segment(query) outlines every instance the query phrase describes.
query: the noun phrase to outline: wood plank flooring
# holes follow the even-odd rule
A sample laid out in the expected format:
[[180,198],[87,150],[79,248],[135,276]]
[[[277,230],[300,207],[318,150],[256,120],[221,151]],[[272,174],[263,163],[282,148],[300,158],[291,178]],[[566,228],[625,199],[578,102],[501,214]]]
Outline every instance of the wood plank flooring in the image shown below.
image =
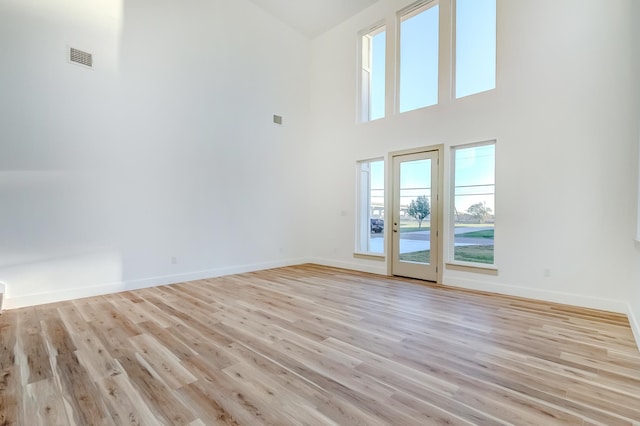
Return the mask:
[[625,316],[535,301],[425,285],[411,280],[385,277],[310,265],[302,265],[3,312],[0,316],[0,425],[264,425],[372,425],[487,424],[543,425],[558,424],[612,425],[640,424],[640,356]]

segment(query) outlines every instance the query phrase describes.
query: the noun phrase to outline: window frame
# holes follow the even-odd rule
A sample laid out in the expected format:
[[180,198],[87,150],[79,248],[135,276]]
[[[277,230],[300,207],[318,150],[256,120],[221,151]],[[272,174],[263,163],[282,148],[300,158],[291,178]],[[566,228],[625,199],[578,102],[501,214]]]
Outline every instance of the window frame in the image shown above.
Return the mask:
[[450,188],[449,195],[450,199],[449,208],[449,239],[450,243],[447,253],[448,260],[445,265],[449,269],[470,272],[482,273],[492,275],[498,275],[498,268],[496,260],[495,243],[496,218],[494,213],[494,256],[492,264],[455,260],[455,227],[456,223],[455,218],[456,182],[456,166],[455,162],[457,150],[494,145],[494,180],[493,187],[494,207],[496,202],[497,186],[496,172],[497,146],[497,139],[491,139],[482,141],[451,146],[450,153]]
[[435,6],[440,7],[440,0],[419,0],[396,12],[396,32],[395,55],[395,66],[396,70],[395,83],[395,92],[394,96],[396,106],[395,111],[396,114],[402,114],[440,105],[441,101],[440,85],[441,73],[440,53],[441,47],[441,35],[442,27],[440,17],[440,8],[437,21],[438,25],[437,61],[436,96],[436,103],[427,105],[404,111],[401,108],[402,68],[402,23]]
[[[388,59],[387,56],[387,27],[384,19],[358,33],[358,68],[357,72],[358,78],[358,91],[357,114],[359,123],[365,123],[379,120],[386,117],[386,101],[387,97],[386,78],[386,71]],[[371,82],[373,77],[372,68],[372,60],[373,38],[383,32],[385,32],[385,47],[384,51],[385,55],[384,61],[385,77],[383,103],[383,116],[371,119],[372,103],[372,99]],[[370,38],[368,49],[368,55],[367,66],[365,66],[365,51],[364,40],[367,36]],[[364,72],[368,72],[367,84],[365,84]]]
[[[387,236],[386,227],[383,228],[382,235],[382,252],[376,252],[370,251],[369,243],[371,228],[371,164],[381,162],[383,171],[382,182],[383,183],[382,194],[383,203],[382,207],[384,212],[386,205],[386,162],[384,157],[378,157],[366,160],[356,161],[356,224],[355,247],[354,256],[369,258],[380,260],[384,260],[386,253],[386,238]],[[368,174],[366,185],[364,183],[363,173]],[[369,164],[369,170],[364,171],[362,165]],[[362,243],[366,241],[366,245]],[[383,212],[383,219],[385,217]]]

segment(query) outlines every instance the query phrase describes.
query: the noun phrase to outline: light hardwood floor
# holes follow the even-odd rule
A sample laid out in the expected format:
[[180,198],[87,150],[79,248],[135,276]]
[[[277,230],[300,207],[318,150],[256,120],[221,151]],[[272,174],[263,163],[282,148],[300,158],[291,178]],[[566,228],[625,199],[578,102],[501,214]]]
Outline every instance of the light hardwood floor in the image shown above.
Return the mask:
[[461,424],[638,424],[640,417],[640,356],[626,318],[622,315],[508,297],[429,286],[413,281],[308,265],[303,265],[9,311],[0,314],[0,425],[225,424],[392,425]]

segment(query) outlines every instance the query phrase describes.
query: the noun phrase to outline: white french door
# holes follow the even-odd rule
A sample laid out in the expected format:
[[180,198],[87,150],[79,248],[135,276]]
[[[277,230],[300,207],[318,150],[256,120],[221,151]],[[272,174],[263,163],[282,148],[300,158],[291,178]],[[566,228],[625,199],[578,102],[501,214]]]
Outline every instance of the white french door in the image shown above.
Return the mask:
[[433,150],[392,156],[392,211],[391,224],[392,246],[391,273],[394,275],[438,282],[439,236],[439,199],[438,195],[439,181],[439,150]]

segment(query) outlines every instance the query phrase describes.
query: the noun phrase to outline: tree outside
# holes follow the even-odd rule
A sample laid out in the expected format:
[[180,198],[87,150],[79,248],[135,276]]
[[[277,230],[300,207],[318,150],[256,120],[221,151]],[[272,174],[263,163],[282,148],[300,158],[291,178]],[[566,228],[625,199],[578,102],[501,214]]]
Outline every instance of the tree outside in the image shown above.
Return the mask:
[[480,202],[470,206],[467,210],[467,213],[471,215],[478,220],[479,223],[484,224],[492,212],[492,209],[487,207],[485,202]]
[[409,205],[407,210],[407,214],[413,217],[417,220],[419,224],[419,228],[421,228],[422,221],[429,216],[430,212],[430,204],[428,198],[424,195],[422,195],[411,201]]

